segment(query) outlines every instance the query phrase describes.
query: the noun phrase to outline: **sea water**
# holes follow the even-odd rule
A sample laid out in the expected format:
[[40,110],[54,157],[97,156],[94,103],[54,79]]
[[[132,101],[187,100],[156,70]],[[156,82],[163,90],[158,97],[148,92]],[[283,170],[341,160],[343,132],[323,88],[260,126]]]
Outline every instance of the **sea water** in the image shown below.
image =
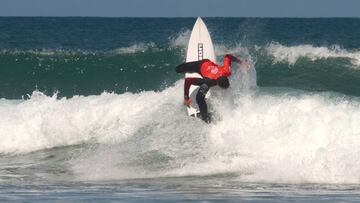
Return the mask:
[[183,75],[175,73],[174,67],[185,60],[187,44],[195,18],[14,18],[2,17],[0,23],[0,201],[35,202],[41,201],[62,202],[192,202],[196,201],[257,202],[283,202],[294,201],[317,202],[339,202],[360,201],[360,99],[360,19],[328,19],[204,18],[214,42],[217,61],[221,62],[224,55],[229,53],[252,62],[249,70],[235,64],[230,82],[232,87],[226,91],[214,87],[208,103],[215,120],[211,124],[186,116],[183,104]]

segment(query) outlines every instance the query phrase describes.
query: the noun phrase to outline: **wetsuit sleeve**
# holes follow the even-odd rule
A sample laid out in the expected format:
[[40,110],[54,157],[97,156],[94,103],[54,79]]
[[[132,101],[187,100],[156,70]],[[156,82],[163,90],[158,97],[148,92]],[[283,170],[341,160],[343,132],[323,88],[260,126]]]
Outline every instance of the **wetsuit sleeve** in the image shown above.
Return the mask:
[[187,99],[189,98],[189,90],[191,85],[196,85],[198,83],[198,79],[201,79],[199,78],[185,78],[184,91],[184,98]]
[[203,84],[205,84],[209,87],[215,86],[216,85],[216,81],[211,79],[205,78],[185,78],[184,91],[184,98],[189,98],[189,90],[191,85],[200,86]]
[[175,69],[176,72],[179,73],[187,73],[185,72],[191,73],[193,72],[200,73],[200,70],[202,63],[205,61],[203,60],[200,61],[188,62],[178,65]]

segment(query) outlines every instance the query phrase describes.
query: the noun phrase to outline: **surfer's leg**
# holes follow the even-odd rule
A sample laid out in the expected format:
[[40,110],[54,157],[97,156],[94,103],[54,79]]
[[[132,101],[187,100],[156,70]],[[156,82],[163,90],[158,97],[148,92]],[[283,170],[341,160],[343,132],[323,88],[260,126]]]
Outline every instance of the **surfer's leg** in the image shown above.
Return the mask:
[[200,73],[200,69],[202,61],[196,61],[194,62],[189,62],[178,65],[175,69],[177,73],[192,72]]
[[210,117],[205,99],[205,96],[209,89],[209,86],[205,84],[202,84],[200,87],[198,92],[196,96],[196,100],[199,107],[201,116],[203,120],[207,123],[209,123],[211,122]]

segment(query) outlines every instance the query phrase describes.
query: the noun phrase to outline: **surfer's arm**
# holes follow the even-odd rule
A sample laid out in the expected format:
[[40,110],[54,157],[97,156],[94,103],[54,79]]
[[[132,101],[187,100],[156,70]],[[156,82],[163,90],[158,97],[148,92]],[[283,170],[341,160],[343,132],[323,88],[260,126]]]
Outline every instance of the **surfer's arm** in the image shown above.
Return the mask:
[[228,77],[229,76],[231,75],[231,64],[232,62],[236,62],[241,64],[243,62],[240,59],[230,54],[228,54],[224,56],[223,65],[223,71],[224,75]]
[[[244,68],[247,70],[249,70],[251,67],[251,61],[250,61],[246,59],[242,60],[232,55],[229,54],[225,56],[227,59],[228,61],[230,58],[230,64],[227,60],[227,63],[229,63],[229,68],[230,66],[232,61],[236,61],[234,62],[238,63],[242,65],[239,67]],[[224,58],[224,63],[225,65],[225,61],[226,61]]]
[[184,87],[184,105],[189,106],[190,106],[192,101],[190,99],[189,94],[189,90],[191,85],[196,85],[198,81],[196,81],[200,78],[185,78]]

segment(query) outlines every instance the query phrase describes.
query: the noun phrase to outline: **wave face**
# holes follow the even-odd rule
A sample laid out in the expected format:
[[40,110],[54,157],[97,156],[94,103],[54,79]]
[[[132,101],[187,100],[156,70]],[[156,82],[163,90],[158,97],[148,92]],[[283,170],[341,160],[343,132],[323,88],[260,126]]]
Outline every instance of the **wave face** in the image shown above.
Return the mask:
[[[0,182],[29,181],[112,181],[128,179],[195,176],[223,177],[244,182],[301,183],[360,184],[359,156],[360,112],[359,47],[360,19],[241,19],[215,18],[205,19],[214,41],[218,62],[227,52],[251,60],[252,66],[249,70],[235,64],[232,68],[231,87],[227,92],[213,87],[212,95],[208,102],[215,121],[208,125],[198,119],[186,117],[182,106],[183,76],[174,72],[174,67],[185,60],[187,42],[195,19],[69,18],[0,18],[0,27],[8,28],[0,36],[0,139]],[[338,30],[345,30],[346,35]]]

